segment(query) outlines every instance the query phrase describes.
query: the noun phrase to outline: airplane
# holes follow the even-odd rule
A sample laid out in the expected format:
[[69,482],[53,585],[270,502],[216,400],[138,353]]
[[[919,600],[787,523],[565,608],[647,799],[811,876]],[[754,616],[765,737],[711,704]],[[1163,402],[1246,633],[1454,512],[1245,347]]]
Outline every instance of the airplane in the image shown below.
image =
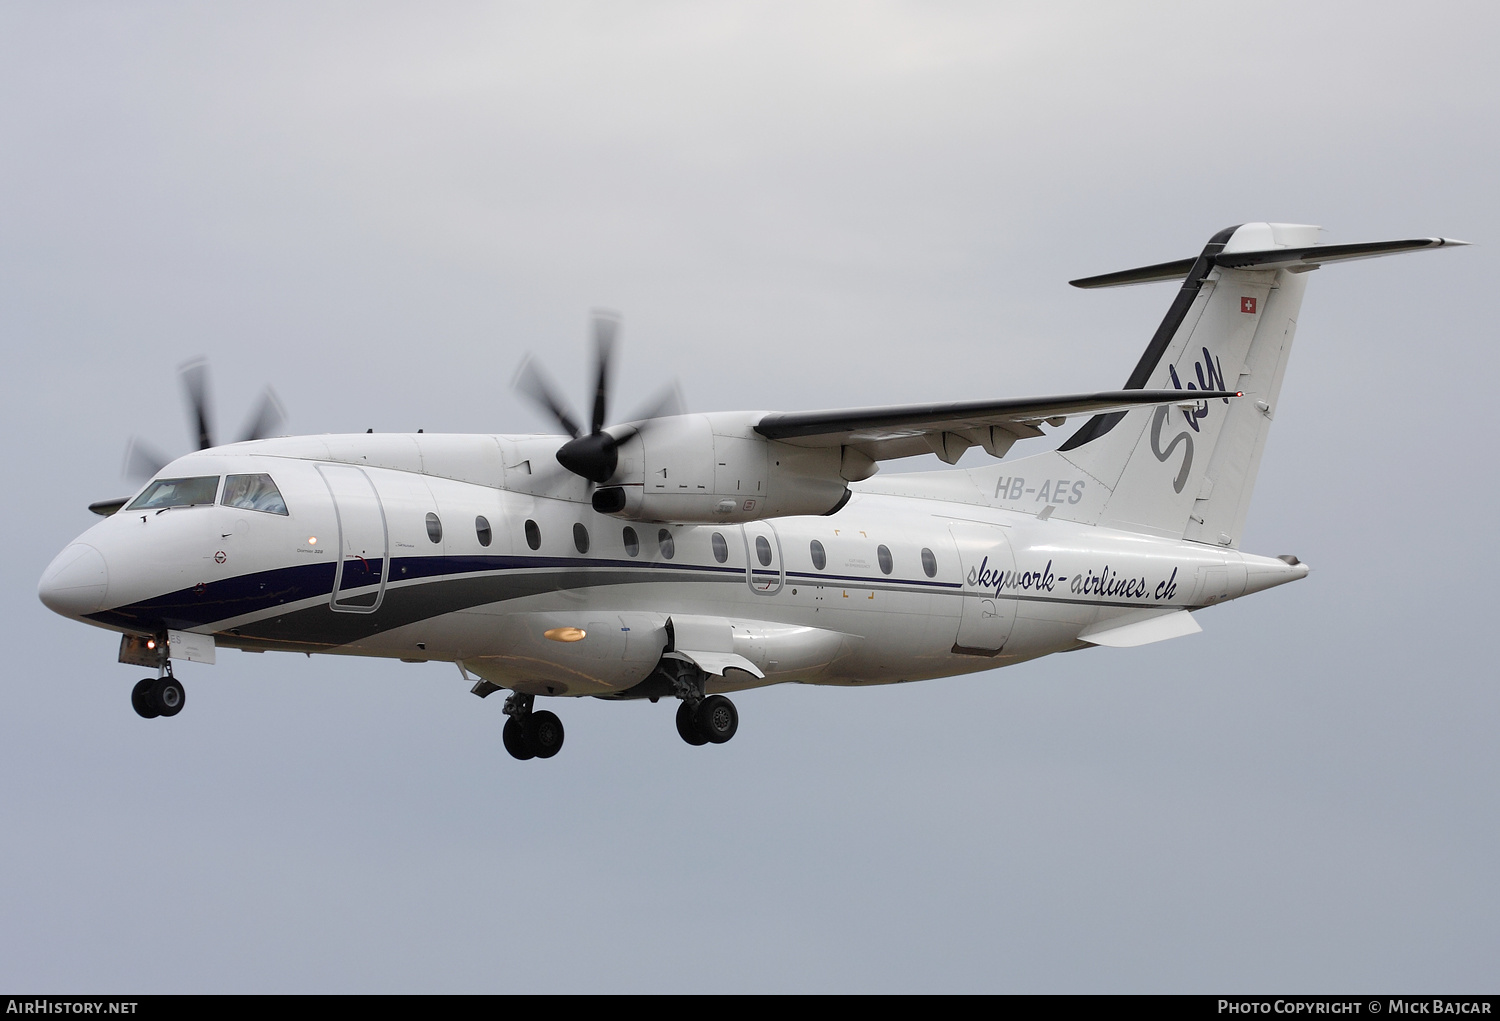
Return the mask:
[[[1253,222],[1218,231],[1195,257],[1071,281],[1083,289],[1180,280],[1167,313],[1120,391],[1047,397],[820,411],[687,414],[669,398],[635,421],[607,426],[609,364],[619,320],[595,315],[596,387],[587,432],[532,361],[524,363],[516,385],[555,417],[566,435],[351,434],[271,437],[281,413],[264,405],[246,441],[212,445],[200,377],[190,378],[201,449],[163,465],[132,496],[91,506],[105,517],[62,550],[40,578],[39,599],[60,615],[121,633],[119,661],[155,671],[132,688],[131,705],[142,718],[175,717],[186,702],[173,662],[213,663],[218,647],[451,662],[481,698],[505,689],[503,744],[516,759],[551,758],[563,746],[564,726],[537,698],[673,699],[679,736],[690,745],[722,744],[736,735],[739,711],[726,694],[786,682],[858,687],[980,672],[1074,649],[1138,646],[1201,631],[1194,612],[1308,576],[1298,557],[1249,554],[1238,548],[1310,272],[1331,263],[1467,244],[1442,238],[1320,245],[1317,226]],[[1055,449],[1010,460],[1012,445],[1078,415],[1088,418]],[[881,462],[931,452],[953,468],[877,476]],[[974,446],[994,459],[967,469],[955,463]]]

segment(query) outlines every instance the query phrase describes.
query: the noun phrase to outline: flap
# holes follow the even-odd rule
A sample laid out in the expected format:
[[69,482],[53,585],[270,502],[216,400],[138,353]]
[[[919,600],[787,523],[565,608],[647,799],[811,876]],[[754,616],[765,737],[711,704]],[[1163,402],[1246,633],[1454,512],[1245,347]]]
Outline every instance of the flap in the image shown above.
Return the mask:
[[971,446],[981,446],[994,456],[1002,456],[1017,438],[1043,435],[1039,424],[1061,425],[1069,416],[1113,413],[1138,407],[1241,396],[1236,392],[1210,391],[1147,390],[1134,389],[1086,394],[922,405],[908,405],[792,413],[771,413],[762,417],[754,431],[767,438],[805,447],[853,447],[876,461],[935,452],[950,464]]
[[1086,629],[1079,636],[1080,640],[1096,645],[1111,647],[1134,647],[1201,632],[1201,627],[1188,610],[1176,610],[1142,619],[1134,614],[1121,618],[1101,622]]

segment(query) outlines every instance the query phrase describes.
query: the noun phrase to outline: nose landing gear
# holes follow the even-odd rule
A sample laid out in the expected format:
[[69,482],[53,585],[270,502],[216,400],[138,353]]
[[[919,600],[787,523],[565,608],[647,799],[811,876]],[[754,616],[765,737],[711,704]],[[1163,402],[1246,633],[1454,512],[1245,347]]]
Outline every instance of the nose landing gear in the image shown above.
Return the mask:
[[[135,684],[131,693],[131,704],[136,713],[143,718],[170,717],[180,712],[185,705],[185,691],[181,682],[174,677],[168,645],[168,633],[155,635],[127,634],[121,636],[119,662],[151,668],[157,671],[156,677],[147,677]],[[190,635],[183,640],[192,650],[200,652],[197,658],[188,651],[184,653],[186,658],[212,662],[213,639]],[[203,659],[204,652],[194,644],[195,640],[206,643],[207,657]]]
[[564,739],[564,730],[561,720],[553,713],[547,710],[533,711],[534,695],[513,693],[506,700],[504,711],[508,717],[502,733],[502,740],[507,751],[518,760],[553,757],[561,749]]

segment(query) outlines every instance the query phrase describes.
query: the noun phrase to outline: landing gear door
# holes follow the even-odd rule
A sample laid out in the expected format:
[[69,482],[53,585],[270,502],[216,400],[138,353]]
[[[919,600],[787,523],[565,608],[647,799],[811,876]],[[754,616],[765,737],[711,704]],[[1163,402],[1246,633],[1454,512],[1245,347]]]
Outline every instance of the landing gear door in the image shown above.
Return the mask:
[[746,571],[747,581],[752,591],[761,595],[774,595],[782,589],[785,579],[784,563],[778,534],[769,521],[756,521],[743,524],[743,536],[746,548]]
[[953,652],[963,654],[993,656],[1002,651],[1015,623],[1017,602],[1006,590],[1006,584],[1014,575],[1014,557],[1004,528],[975,522],[950,522],[950,530],[957,548],[963,579],[962,612]]
[[388,530],[380,498],[368,475],[358,467],[343,465],[317,465],[333,499],[338,522],[338,541],[339,555],[330,602],[330,609],[342,612],[373,613],[382,602],[388,575]]

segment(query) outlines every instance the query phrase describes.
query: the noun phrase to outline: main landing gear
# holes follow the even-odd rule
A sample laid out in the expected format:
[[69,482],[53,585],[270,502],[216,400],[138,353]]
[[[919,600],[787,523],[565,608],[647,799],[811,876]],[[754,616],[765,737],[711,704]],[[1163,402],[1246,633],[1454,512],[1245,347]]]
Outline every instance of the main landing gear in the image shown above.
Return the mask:
[[730,740],[737,731],[738,721],[737,711],[731,700],[721,695],[712,695],[704,698],[695,704],[686,700],[681,703],[676,714],[676,724],[679,735],[690,745],[699,746],[709,743],[721,744]]
[[564,730],[561,720],[552,712],[545,710],[533,711],[534,695],[513,693],[506,700],[504,711],[508,717],[503,730],[502,737],[505,748],[515,759],[549,758],[557,754],[564,742]]
[[731,700],[722,695],[705,695],[706,675],[697,667],[679,660],[664,659],[661,666],[668,668],[674,693],[681,701],[676,714],[677,732],[688,745],[700,746],[709,743],[724,744],[735,735],[738,725],[738,712]]
[[144,718],[169,717],[174,716],[181,711],[185,703],[185,691],[180,681],[174,678],[169,667],[163,677],[142,679],[134,687],[131,694],[131,703],[137,714]]

